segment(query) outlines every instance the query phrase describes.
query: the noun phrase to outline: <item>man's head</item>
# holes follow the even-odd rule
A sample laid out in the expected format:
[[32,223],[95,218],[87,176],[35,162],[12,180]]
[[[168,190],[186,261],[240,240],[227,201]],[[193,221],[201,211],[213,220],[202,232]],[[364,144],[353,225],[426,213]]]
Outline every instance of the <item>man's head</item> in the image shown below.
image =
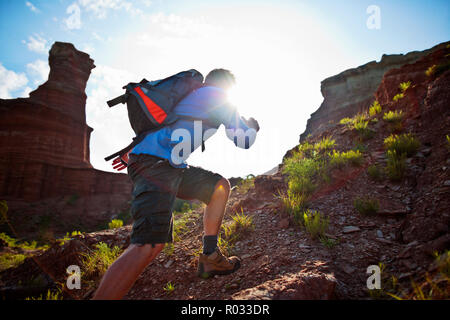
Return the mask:
[[235,78],[233,74],[228,70],[224,69],[215,69],[208,73],[208,74],[205,79],[205,84],[208,85],[215,86],[224,89],[228,89],[236,83]]

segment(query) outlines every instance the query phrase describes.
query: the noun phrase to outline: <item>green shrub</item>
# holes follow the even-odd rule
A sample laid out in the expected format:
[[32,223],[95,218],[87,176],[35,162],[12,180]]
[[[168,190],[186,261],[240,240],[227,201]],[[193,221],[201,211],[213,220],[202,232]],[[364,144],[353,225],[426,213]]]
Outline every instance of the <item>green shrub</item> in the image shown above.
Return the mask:
[[406,81],[408,82],[404,82],[400,83],[399,87],[403,94],[407,89],[409,89],[411,85],[411,81]]
[[386,113],[384,113],[383,118],[383,120],[389,123],[396,123],[401,122],[403,118],[403,114],[402,110],[398,111],[390,111]]
[[303,213],[304,226],[306,230],[310,235],[314,239],[324,237],[329,225],[329,218],[324,217],[319,211],[308,210]]
[[343,125],[349,125],[353,123],[353,119],[348,117],[344,117],[346,118],[341,119],[339,123]]
[[108,225],[109,229],[113,229],[122,227],[123,225],[123,221],[119,219],[113,219]]
[[231,223],[226,224],[222,225],[223,232],[222,243],[223,246],[228,248],[234,246],[235,243],[248,233],[254,231],[253,219],[252,217],[244,214],[241,208],[241,213],[237,213],[231,217],[232,219]]
[[320,141],[314,144],[314,150],[317,152],[322,152],[327,151],[331,149],[335,146],[335,140],[330,137],[325,137]]
[[387,173],[388,176],[391,181],[399,181],[403,178],[406,168],[406,153],[402,153],[400,154],[395,150],[388,150],[387,153],[387,165],[386,169]]
[[163,289],[164,289],[164,290],[167,294],[171,294],[175,289],[175,286],[170,282],[169,281]]
[[83,272],[88,278],[95,277],[101,277],[106,271],[111,264],[120,256],[121,250],[117,245],[111,248],[104,242],[100,242],[94,246],[97,248],[89,253],[82,253],[83,259],[83,269],[82,267]]
[[304,177],[300,175],[296,176],[292,176],[289,180],[288,183],[289,191],[293,193],[300,194],[310,195],[311,194],[316,190],[317,186],[312,180],[312,177]]
[[250,189],[254,187],[254,183],[255,177],[254,175],[248,175],[246,178],[239,182],[237,189],[238,193],[242,194],[246,194]]
[[372,116],[373,116],[381,112],[382,111],[382,107],[381,106],[377,100],[375,100],[371,106],[369,108],[369,115]]
[[362,143],[357,142],[355,146],[353,148],[354,151],[358,151],[362,153],[366,152],[367,150],[367,145],[366,145]]
[[420,146],[420,142],[416,139],[414,135],[410,133],[399,135],[391,135],[387,137],[384,141],[384,145],[387,150],[395,151],[399,154],[405,153],[409,157],[416,153]]
[[319,239],[322,244],[326,247],[330,249],[336,246],[339,242],[339,240],[334,240],[336,239],[329,238],[325,236],[321,236]]
[[358,166],[362,165],[363,161],[363,157],[362,153],[358,150],[350,150],[346,152],[339,152],[335,150],[332,151],[334,152],[329,154],[330,160],[330,166],[333,168],[342,168],[347,165],[350,164],[353,166]]
[[443,63],[438,65],[433,65],[428,68],[425,73],[428,77],[435,76],[437,76],[443,73],[449,69],[450,69],[450,61],[447,61]]
[[26,257],[24,254],[4,253],[3,252],[0,256],[0,271],[6,270],[6,269],[10,268],[14,268],[21,264],[22,264]]
[[49,289],[47,292],[47,293],[44,297],[42,294],[38,297],[28,297],[24,300],[62,300],[63,298],[60,291],[53,292]]
[[437,65],[433,64],[435,65],[430,66],[426,71],[426,73],[425,71],[426,76],[430,77],[434,75],[436,71]]
[[299,225],[303,224],[303,213],[307,205],[308,197],[307,195],[293,192],[288,190],[287,194],[283,194],[279,193],[279,198],[282,202],[282,210],[290,216],[292,216],[295,223]]
[[316,188],[316,184],[313,182],[315,178],[320,177],[324,170],[325,170],[323,161],[315,158],[303,158],[297,154],[290,158],[285,161],[285,165],[283,169],[283,172],[288,174],[289,180],[288,184],[290,192],[305,194],[309,194],[313,192]]
[[396,102],[399,100],[404,98],[404,93],[400,93],[396,94],[393,98],[393,101]]
[[365,196],[367,197],[358,197],[354,199],[354,206],[356,210],[360,213],[364,215],[373,215],[377,213],[379,209],[379,201],[376,199],[372,198]]
[[8,247],[15,248],[19,248],[25,250],[45,250],[50,246],[46,245],[38,246],[37,242],[34,240],[30,242],[24,241],[20,241],[16,239],[11,237],[4,233],[0,233],[0,239],[7,243]]
[[383,178],[383,172],[378,166],[374,165],[370,165],[368,168],[368,174],[371,179],[375,181],[381,181]]

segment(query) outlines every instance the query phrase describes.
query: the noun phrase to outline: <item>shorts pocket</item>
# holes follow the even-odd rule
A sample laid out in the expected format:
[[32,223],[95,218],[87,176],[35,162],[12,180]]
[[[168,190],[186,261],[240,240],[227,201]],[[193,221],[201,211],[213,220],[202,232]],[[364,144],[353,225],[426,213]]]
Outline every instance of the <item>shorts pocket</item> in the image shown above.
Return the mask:
[[146,192],[158,191],[158,187],[154,185],[149,182],[141,180],[141,181],[135,184],[133,189],[132,194],[133,199],[135,199],[140,195]]

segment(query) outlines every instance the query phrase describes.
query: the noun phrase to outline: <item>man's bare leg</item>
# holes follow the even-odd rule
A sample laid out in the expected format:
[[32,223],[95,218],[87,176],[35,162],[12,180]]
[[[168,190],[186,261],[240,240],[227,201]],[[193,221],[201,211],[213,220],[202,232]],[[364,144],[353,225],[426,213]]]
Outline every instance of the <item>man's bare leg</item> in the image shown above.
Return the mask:
[[226,206],[230,192],[230,185],[228,179],[223,178],[216,183],[215,190],[211,198],[210,202],[206,207],[203,219],[204,231],[204,236],[213,235],[218,235],[224,214]]
[[150,244],[142,245],[131,244],[113,264],[109,268],[103,278],[93,298],[95,300],[116,300],[121,299],[125,296],[144,269],[160,252],[163,248],[165,244],[156,244],[154,248]]

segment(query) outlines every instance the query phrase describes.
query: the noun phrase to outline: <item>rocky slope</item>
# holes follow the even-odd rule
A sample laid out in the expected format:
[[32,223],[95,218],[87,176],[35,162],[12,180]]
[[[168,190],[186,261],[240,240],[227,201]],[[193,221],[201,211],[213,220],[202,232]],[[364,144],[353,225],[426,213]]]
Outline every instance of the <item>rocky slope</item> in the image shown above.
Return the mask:
[[[76,50],[72,44],[56,42],[52,47],[49,53],[50,74],[47,82],[31,93],[29,98],[24,98],[6,100],[0,99],[0,199],[7,200],[10,208],[10,215],[16,225],[22,225],[31,218],[35,224],[38,216],[45,215],[47,210],[54,221],[65,222],[83,220],[87,226],[92,227],[110,217],[113,211],[117,211],[129,200],[130,181],[126,175],[109,173],[94,169],[89,162],[89,143],[92,130],[86,123],[85,108],[86,99],[85,88],[91,71],[95,66],[93,60],[85,53]],[[26,234],[32,230],[21,229]]]
[[324,99],[321,105],[311,116],[307,123],[306,129],[300,136],[300,142],[304,141],[309,134],[319,134],[331,127],[342,118],[351,116],[362,110],[366,110],[373,101],[373,94],[377,89],[386,71],[400,67],[406,64],[413,63],[429,53],[446,46],[445,42],[428,50],[411,52],[405,55],[401,54],[383,55],[379,62],[373,61],[353,69],[347,70],[339,74],[323,80],[321,84],[321,91]]
[[[348,150],[356,146],[363,151],[363,163],[358,166],[347,166],[329,171],[330,180],[322,185],[311,195],[308,207],[321,212],[330,220],[325,242],[312,238],[305,228],[297,225],[293,217],[284,212],[282,204],[274,194],[287,189],[287,177],[281,172],[271,175],[262,175],[255,178],[253,184],[238,185],[232,192],[225,216],[225,224],[230,226],[234,213],[241,212],[252,219],[254,229],[241,232],[238,240],[229,251],[242,258],[242,266],[236,273],[208,280],[196,278],[196,261],[201,244],[203,208],[198,208],[188,213],[175,215],[175,221],[185,220],[182,228],[177,229],[177,240],[173,247],[169,247],[148,266],[125,299],[358,299],[389,298],[385,291],[407,298],[413,293],[412,282],[417,283],[427,294],[430,288],[424,280],[426,276],[437,281],[447,298],[450,294],[449,281],[437,276],[438,267],[433,252],[443,253],[450,248],[450,172],[449,168],[450,142],[445,138],[450,132],[450,74],[449,63],[450,47],[443,46],[415,62],[387,72],[374,93],[382,108],[382,112],[369,117],[369,127],[374,135],[361,142],[357,133],[346,125],[334,124],[307,139],[312,145],[327,136],[335,140],[337,150]],[[84,267],[83,254],[93,254],[99,241],[123,249],[128,246],[131,225],[122,228],[78,235],[61,246],[55,243],[51,248],[25,260],[23,264],[0,273],[2,295],[6,298],[18,298],[56,288],[55,282],[65,283],[67,266],[73,264]],[[367,168],[373,164],[385,168],[387,160],[383,141],[391,132],[391,126],[382,119],[385,112],[401,110],[403,114],[401,133],[411,132],[421,142],[418,152],[406,160],[405,176],[400,182],[393,182],[386,178],[375,180],[370,178]],[[66,299],[89,299],[101,278],[99,272],[82,276],[82,290],[63,290]],[[354,198],[367,195],[379,200],[379,211],[372,215],[362,215],[355,209]],[[371,265],[382,266],[382,291],[368,291],[367,286],[367,268]],[[399,83],[408,81],[412,82],[401,100],[394,102],[393,97],[399,93]],[[440,67],[439,72],[426,77],[425,71],[434,65]],[[35,283],[40,278],[39,285],[26,287],[23,283]]]

